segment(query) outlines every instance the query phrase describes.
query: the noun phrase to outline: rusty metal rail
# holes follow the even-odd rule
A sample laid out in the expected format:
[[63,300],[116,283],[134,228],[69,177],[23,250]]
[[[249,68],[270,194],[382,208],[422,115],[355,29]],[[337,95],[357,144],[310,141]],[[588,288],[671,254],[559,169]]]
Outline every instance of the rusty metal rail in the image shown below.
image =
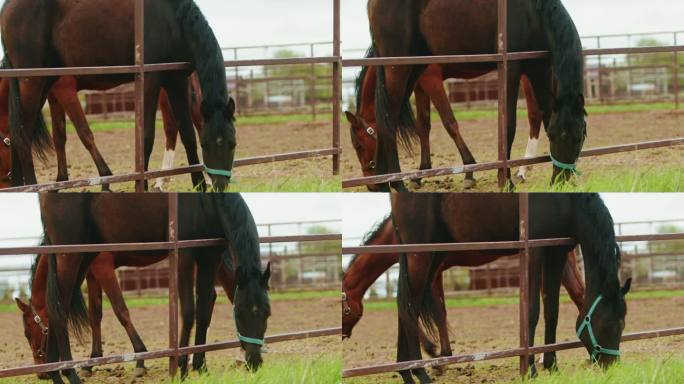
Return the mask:
[[[145,63],[144,46],[144,0],[135,0],[134,19],[135,50],[134,55],[135,61],[133,65],[117,66],[50,68],[0,69],[0,78],[23,77],[130,74],[134,75],[136,112],[135,116],[134,157],[134,171],[129,174],[52,183],[4,189],[1,191],[24,192],[51,191],[129,182],[135,182],[135,192],[143,192],[145,180],[204,171],[202,164],[162,171],[148,172],[144,170],[144,135],[143,131],[144,111],[144,89],[145,73],[163,71],[191,70],[192,66],[188,63]],[[318,149],[306,151],[271,155],[236,160],[234,167],[320,157],[332,156],[332,175],[339,174],[341,149],[340,144],[340,123],[342,84],[340,45],[340,0],[332,0],[334,17],[333,30],[333,56],[248,60],[225,60],[223,66],[233,68],[251,66],[266,66],[312,64],[329,64],[333,66],[332,79],[333,97],[331,103],[333,107],[332,117],[331,148]]]
[[[343,247],[342,254],[418,253],[423,252],[501,250],[509,249],[520,253],[520,298],[519,305],[520,343],[518,348],[445,357],[416,361],[410,361],[352,368],[343,370],[342,378],[362,376],[427,367],[514,357],[520,356],[520,372],[524,377],[528,370],[528,356],[538,353],[563,350],[583,347],[582,343],[577,341],[538,346],[529,346],[528,322],[529,292],[528,269],[530,248],[577,244],[572,238],[529,239],[529,194],[523,193],[519,196],[519,240],[513,241],[435,244],[406,244],[402,245]],[[675,328],[632,333],[623,335],[622,340],[628,341],[678,335],[684,335],[684,326]],[[655,241],[667,241],[684,239],[684,233],[633,235],[616,236],[616,242]]]
[[[194,353],[221,350],[240,347],[240,342],[232,340],[225,342],[178,348],[178,274],[173,272],[178,270],[178,253],[181,249],[227,245],[226,239],[210,239],[182,240],[178,239],[178,195],[172,192],[168,197],[168,216],[169,220],[168,241],[162,242],[136,243],[57,245],[44,246],[0,248],[0,256],[37,253],[70,253],[115,251],[169,251],[169,341],[169,349],[140,353],[133,353],[97,358],[0,369],[0,378],[74,368],[129,362],[142,359],[150,360],[169,357],[169,374],[174,377],[177,371],[179,356]],[[311,330],[269,336],[265,339],[271,343],[327,336],[341,335],[341,326],[323,329]],[[342,240],[341,234],[322,234],[320,235],[268,236],[260,237],[260,243],[309,242]]]

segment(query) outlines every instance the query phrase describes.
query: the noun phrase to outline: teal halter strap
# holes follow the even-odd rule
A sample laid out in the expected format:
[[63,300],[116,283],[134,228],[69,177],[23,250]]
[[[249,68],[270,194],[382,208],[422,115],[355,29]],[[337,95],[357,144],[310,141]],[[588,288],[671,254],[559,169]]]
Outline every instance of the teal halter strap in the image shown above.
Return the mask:
[[211,175],[220,176],[224,176],[230,178],[232,175],[232,171],[228,170],[215,169],[207,167],[208,166],[204,165],[205,172]]
[[561,169],[570,171],[573,173],[578,175],[582,173],[578,171],[576,163],[572,164],[564,163],[554,158],[552,154],[550,152],[549,154],[550,158],[554,166],[555,166]]
[[237,320],[237,316],[235,306],[234,309],[234,313],[233,317],[235,322],[236,334],[238,338],[241,342],[258,345],[263,347],[265,343],[264,339],[260,339],[248,337],[241,335],[238,329]]
[[577,331],[577,337],[580,338],[585,328],[586,328],[589,334],[592,344],[592,351],[591,355],[594,362],[596,360],[599,354],[605,354],[609,355],[620,356],[620,351],[618,350],[604,348],[599,345],[595,337],[591,323],[591,318],[598,304],[602,299],[602,295],[599,295],[595,300],[589,310]]

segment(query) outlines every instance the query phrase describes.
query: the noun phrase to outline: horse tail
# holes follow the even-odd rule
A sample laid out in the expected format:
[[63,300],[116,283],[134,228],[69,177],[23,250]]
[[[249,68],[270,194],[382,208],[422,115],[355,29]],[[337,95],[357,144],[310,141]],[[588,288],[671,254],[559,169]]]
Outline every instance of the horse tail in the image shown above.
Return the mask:
[[[34,127],[28,128],[33,130],[30,135],[28,130],[23,127],[23,120],[18,78],[13,77],[9,79],[9,108],[8,115],[10,132],[10,136],[13,144],[12,148],[19,152],[20,156],[25,157],[31,156],[32,148],[41,161],[47,161],[47,152],[52,149],[53,144],[44,119],[42,114],[39,110]],[[2,64],[2,68],[7,69],[12,69],[12,65],[6,52]],[[13,161],[18,161],[14,158]]]
[[[47,300],[47,308],[50,327],[54,327],[58,329],[67,329],[67,325],[79,342],[83,340],[83,336],[89,325],[89,321],[85,301],[80,286],[75,286],[71,294],[71,302],[68,311],[62,306],[58,277],[57,279],[57,260],[55,254],[48,254]],[[45,245],[50,244],[46,233],[44,240]]]
[[409,79],[406,93],[402,97],[401,105],[398,124],[394,125],[391,120],[389,112],[389,99],[386,88],[386,83],[385,68],[379,65],[376,69],[376,79],[375,106],[376,120],[379,134],[385,142],[392,143],[396,143],[398,137],[401,144],[408,152],[412,152],[412,145],[417,136],[415,119],[413,113],[410,103],[410,97],[413,91],[413,86],[420,72],[416,75],[412,74]]

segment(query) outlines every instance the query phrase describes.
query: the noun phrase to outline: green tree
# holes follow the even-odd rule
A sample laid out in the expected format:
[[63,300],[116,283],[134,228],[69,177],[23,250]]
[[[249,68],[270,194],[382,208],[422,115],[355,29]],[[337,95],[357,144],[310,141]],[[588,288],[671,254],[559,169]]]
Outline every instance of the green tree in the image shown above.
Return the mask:
[[[630,64],[638,66],[645,65],[660,65],[673,66],[674,53],[663,52],[665,53],[638,54],[638,55],[630,55]],[[665,46],[669,44],[654,38],[641,38],[636,44],[637,47],[646,47]],[[679,81],[680,85],[680,89],[684,88],[684,78],[681,73],[684,72],[682,66],[684,63],[684,53],[678,53],[678,59],[680,67],[680,77]],[[671,77],[673,75],[671,67],[668,71]]]

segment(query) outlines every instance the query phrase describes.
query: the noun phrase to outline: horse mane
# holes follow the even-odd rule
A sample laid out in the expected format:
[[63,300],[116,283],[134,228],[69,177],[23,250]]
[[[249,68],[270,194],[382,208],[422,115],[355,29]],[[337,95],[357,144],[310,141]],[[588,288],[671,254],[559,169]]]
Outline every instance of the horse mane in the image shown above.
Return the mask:
[[556,97],[556,103],[569,103],[575,111],[579,110],[584,114],[584,107],[579,103],[583,94],[584,84],[583,80],[584,72],[584,62],[582,52],[582,43],[576,27],[571,17],[560,0],[536,0],[550,45],[553,74],[558,86],[558,93]]
[[30,265],[29,287],[29,291],[32,295],[32,289],[35,276],[40,259],[41,255],[39,253],[33,260],[31,266]]
[[223,111],[228,104],[228,94],[223,55],[219,44],[212,30],[203,14],[193,0],[171,0],[176,6],[176,14],[191,52],[193,65],[199,79],[203,99],[202,104],[202,115],[208,120],[208,113],[218,110]]
[[[375,223],[374,224],[369,231],[365,234],[363,239],[361,245],[367,245],[371,242],[375,240],[380,234],[385,225],[390,218],[390,214],[387,214],[380,220]],[[359,256],[359,254],[355,254],[352,258],[348,266],[348,269],[354,263]]]
[[[366,76],[368,72],[371,67],[369,66],[363,66],[360,72],[355,81],[356,106],[356,110],[358,114],[358,112],[362,103],[362,92],[363,86]],[[366,50],[365,58],[372,58],[377,56],[376,51],[375,45],[373,44]]]
[[233,254],[237,260],[237,266],[246,271],[251,271],[255,270],[261,273],[261,261],[259,235],[254,219],[246,203],[240,194],[234,193],[228,193],[224,194],[214,194],[223,228]]

